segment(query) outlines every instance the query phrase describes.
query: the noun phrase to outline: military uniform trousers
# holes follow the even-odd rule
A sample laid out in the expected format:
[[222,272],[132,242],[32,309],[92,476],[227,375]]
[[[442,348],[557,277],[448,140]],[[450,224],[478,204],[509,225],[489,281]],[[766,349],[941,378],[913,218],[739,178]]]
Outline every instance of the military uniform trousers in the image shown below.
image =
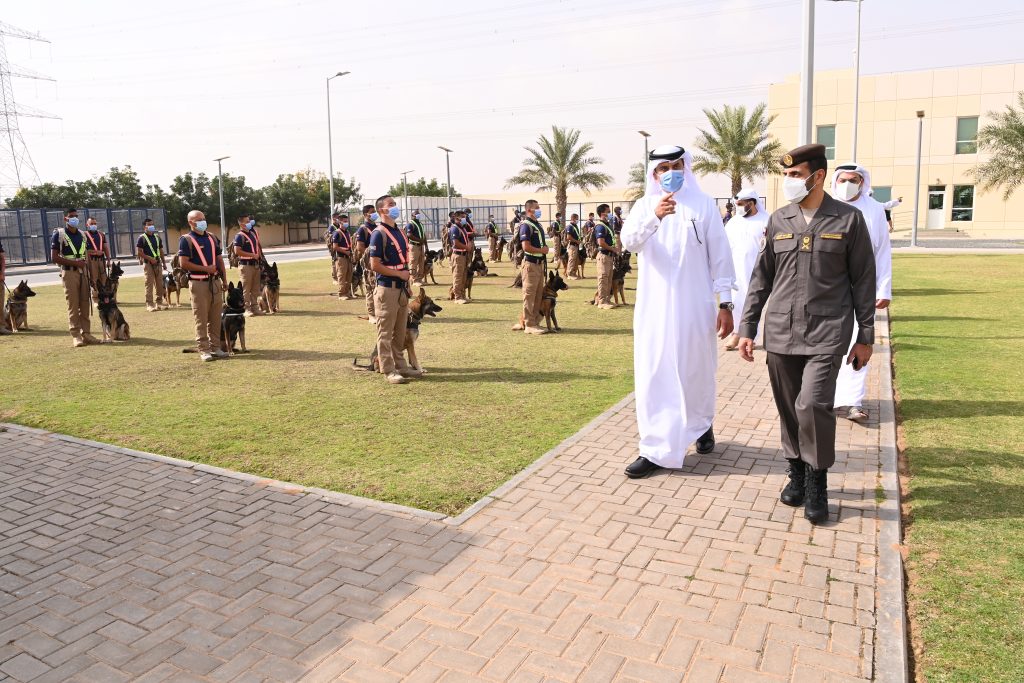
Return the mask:
[[453,252],[451,260],[451,269],[453,278],[452,293],[452,298],[459,300],[466,298],[465,293],[467,278],[467,271],[468,257],[466,253],[457,253]]
[[567,245],[568,262],[567,260],[567,276],[578,277],[579,275],[580,256],[579,245],[571,243]]
[[212,278],[208,280],[189,280],[189,287],[192,313],[194,317],[197,349],[199,353],[210,353],[215,349],[220,349],[220,336],[221,316],[223,307],[222,288],[220,280]]
[[338,268],[339,270],[338,256],[333,252],[331,252],[332,266],[332,279],[336,281],[338,280]]
[[336,275],[338,286],[338,297],[348,297],[352,295],[352,276],[353,268],[351,259],[343,254],[338,254],[335,262],[336,268]]
[[521,271],[523,288],[523,318],[525,327],[540,327],[540,310],[544,292],[544,264],[530,262],[524,258]]
[[144,264],[145,286],[145,301],[148,308],[154,307],[154,289],[156,292],[156,303],[161,305],[165,304],[166,294],[163,278],[163,271],[160,263],[154,264],[147,261]]
[[87,261],[88,265],[90,283],[92,290],[92,297],[94,302],[98,303],[98,285],[106,281],[107,277],[104,265],[106,261],[101,257],[94,257],[90,256]]
[[62,267],[61,276],[67,304],[69,327],[69,331],[73,339],[81,340],[91,335],[90,309],[90,291],[87,272],[82,269],[72,268],[65,271]]
[[767,352],[767,363],[770,381],[781,422],[781,440],[786,459],[799,459],[816,469],[827,469],[835,463],[836,418],[833,404],[837,378],[844,355],[792,355]]
[[374,305],[377,312],[377,347],[381,373],[387,375],[396,371],[405,370],[408,366],[404,358],[405,339],[407,331],[409,299],[404,286],[400,285],[396,287],[377,286],[374,291]]
[[259,305],[258,303],[260,292],[261,271],[259,265],[240,265],[239,267],[243,289],[244,306],[245,310],[254,314],[259,313]]
[[410,273],[413,282],[423,282],[425,275],[425,250],[423,245],[410,242]]
[[597,257],[598,273],[598,304],[611,304],[612,281],[614,266],[614,255],[608,253],[600,252]]
[[376,274],[370,268],[368,251],[364,251],[362,258],[364,287],[365,291],[365,302],[368,316],[375,318],[375,309],[374,292],[376,285]]
[[495,234],[488,237],[488,249],[489,247],[488,261],[493,262],[498,259],[498,238]]

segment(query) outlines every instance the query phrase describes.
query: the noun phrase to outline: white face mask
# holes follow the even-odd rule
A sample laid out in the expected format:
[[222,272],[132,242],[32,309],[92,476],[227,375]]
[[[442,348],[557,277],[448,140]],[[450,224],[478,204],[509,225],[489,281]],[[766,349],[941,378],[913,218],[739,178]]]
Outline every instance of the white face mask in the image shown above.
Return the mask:
[[736,215],[739,217],[745,217],[747,214],[747,208],[743,205],[738,204],[736,207]]
[[803,178],[785,177],[783,184],[783,193],[786,199],[791,203],[798,203],[808,196],[810,191],[807,185],[808,178]]
[[861,191],[861,184],[854,182],[849,181],[837,183],[837,193],[839,198],[848,202],[854,199]]

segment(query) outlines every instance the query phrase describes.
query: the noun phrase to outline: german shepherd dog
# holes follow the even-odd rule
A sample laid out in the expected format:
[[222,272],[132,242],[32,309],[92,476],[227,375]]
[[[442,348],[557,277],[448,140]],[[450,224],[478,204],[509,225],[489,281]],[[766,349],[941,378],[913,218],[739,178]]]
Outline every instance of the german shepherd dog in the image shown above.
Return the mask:
[[2,320],[11,331],[30,331],[27,320],[27,299],[37,294],[27,285],[27,280],[22,280],[10,293],[4,306]]
[[[548,331],[560,332],[562,328],[558,324],[555,310],[557,302],[558,292],[567,290],[569,287],[559,273],[549,271],[540,308],[540,312],[546,322],[546,326]],[[520,323],[525,324],[525,319]]]
[[108,279],[112,284],[112,295],[116,298],[118,290],[120,277],[125,274],[120,261],[113,261],[111,264]]
[[111,282],[108,280],[98,283],[97,288],[98,300],[97,307],[103,332],[103,342],[127,342],[130,338],[130,328],[118,306]]
[[508,243],[508,238],[504,235],[500,236],[500,237],[495,255],[496,262],[502,262],[503,256]]
[[280,281],[278,274],[278,268],[276,262],[269,266],[265,260],[261,262],[261,278],[260,276],[262,290],[259,300],[259,309],[265,313],[273,314],[279,312]]
[[621,255],[617,256],[613,267],[612,282],[612,292],[615,304],[619,304],[621,299],[621,304],[626,304],[626,298],[624,292],[624,282],[626,274],[632,272],[632,268],[630,262],[631,255],[629,251],[623,251]]
[[443,252],[439,250],[428,250],[425,262],[425,272],[424,281],[428,276],[433,284],[438,285],[439,284],[436,280],[434,273],[434,264],[440,262],[443,257]]
[[351,289],[353,296],[365,297],[364,272],[364,267],[361,260],[355,260],[352,271],[352,285]]
[[172,271],[164,274],[164,279],[167,301],[169,305],[172,293],[176,297],[175,307],[180,307],[180,293],[188,288],[188,274],[180,265],[179,256],[175,255],[171,261]]
[[[245,334],[245,312],[243,286],[241,282],[236,286],[229,281],[225,305],[222,310],[220,336],[220,349],[229,353],[247,353]],[[240,344],[241,350],[235,349],[236,341]]]
[[[426,372],[419,360],[415,350],[415,343],[418,338],[420,325],[425,317],[434,317],[444,309],[426,294],[425,288],[420,287],[417,296],[410,299],[405,343],[403,350],[407,355],[409,365],[413,368],[422,372]],[[358,363],[358,359],[353,359],[353,369],[380,372],[377,346],[375,344],[369,358],[369,364],[364,366]]]
[[[475,276],[486,277],[497,276],[497,274],[491,274],[483,257],[481,248],[476,248],[474,252],[474,256],[468,266],[467,270],[465,294],[467,300],[472,299],[471,292]],[[454,297],[454,288],[450,289],[450,298]]]

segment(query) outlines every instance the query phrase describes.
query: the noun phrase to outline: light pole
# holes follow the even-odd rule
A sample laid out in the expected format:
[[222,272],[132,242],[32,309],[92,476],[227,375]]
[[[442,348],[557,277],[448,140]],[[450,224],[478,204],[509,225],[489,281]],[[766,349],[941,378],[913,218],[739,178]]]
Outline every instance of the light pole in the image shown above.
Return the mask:
[[645,130],[641,130],[637,132],[644,137],[644,153],[643,162],[641,166],[643,171],[647,164],[649,159],[649,151],[648,138],[652,135]]
[[350,74],[350,72],[345,71],[336,73],[334,76],[326,77],[327,103],[328,135],[329,165],[329,183],[330,209],[328,215],[328,223],[330,226],[330,221],[334,211],[335,200],[333,180],[333,156],[332,133],[331,119],[330,96],[330,81],[335,78]]
[[856,162],[857,158],[858,136],[859,110],[860,68],[861,42],[861,30],[862,4],[863,0],[831,0],[834,2],[857,2],[857,33],[855,55],[855,81],[853,115],[852,144],[852,155],[851,160]]
[[814,60],[814,0],[803,0],[803,25],[804,39],[802,51],[801,98],[799,116],[798,141],[800,145],[810,144],[812,137]]
[[218,177],[220,220],[221,233],[222,255],[226,256],[228,252],[227,250],[226,227],[222,173],[222,166],[221,162],[225,159],[230,158],[229,156],[214,159],[218,165]]
[[410,216],[409,211],[408,201],[407,182],[407,174],[414,172],[412,170],[400,172],[403,177],[403,185],[404,207],[407,217]]
[[923,136],[923,122],[925,115],[924,110],[918,110],[916,113],[919,124],[917,148],[915,184],[915,198],[911,242],[911,247],[917,247],[917,238],[919,222],[921,183],[922,150]]
[[450,169],[449,154],[454,151],[443,146],[438,146],[438,148],[444,151],[446,155],[447,196],[448,213],[452,213],[452,193],[450,177]]

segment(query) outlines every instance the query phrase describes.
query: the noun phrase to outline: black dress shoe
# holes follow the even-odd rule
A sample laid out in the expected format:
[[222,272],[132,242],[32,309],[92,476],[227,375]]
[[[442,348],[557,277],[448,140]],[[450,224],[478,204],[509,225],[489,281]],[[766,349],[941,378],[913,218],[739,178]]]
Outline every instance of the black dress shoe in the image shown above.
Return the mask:
[[780,501],[788,506],[797,507],[804,503],[805,497],[806,470],[809,469],[803,461],[799,459],[787,459],[789,464],[788,473],[788,482],[780,496]]
[[712,426],[696,441],[696,451],[698,454],[705,455],[711,453],[714,449],[716,444]]
[[804,517],[814,525],[819,525],[828,520],[829,514],[827,496],[827,469],[817,470],[806,467],[806,493]]
[[653,463],[640,455],[635,461],[625,468],[625,473],[627,477],[635,479],[643,478],[663,468]]

